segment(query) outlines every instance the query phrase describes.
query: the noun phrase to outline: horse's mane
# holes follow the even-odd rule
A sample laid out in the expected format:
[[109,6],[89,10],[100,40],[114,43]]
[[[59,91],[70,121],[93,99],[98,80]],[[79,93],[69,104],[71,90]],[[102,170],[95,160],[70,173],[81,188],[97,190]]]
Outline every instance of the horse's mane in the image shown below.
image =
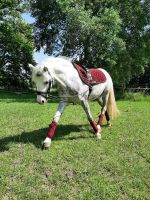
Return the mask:
[[74,60],[73,59],[73,58],[65,56],[58,56],[58,58],[60,58],[70,61]]
[[58,58],[72,62],[73,58],[68,57],[64,56],[60,56],[56,57],[51,56],[49,57],[48,57],[40,63],[42,64],[54,61],[56,61],[54,60]]

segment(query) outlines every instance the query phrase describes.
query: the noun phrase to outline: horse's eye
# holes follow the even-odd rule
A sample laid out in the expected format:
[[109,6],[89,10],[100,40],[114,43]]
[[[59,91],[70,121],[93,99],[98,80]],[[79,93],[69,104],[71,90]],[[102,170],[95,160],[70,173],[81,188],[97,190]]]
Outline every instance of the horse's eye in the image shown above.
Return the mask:
[[45,81],[44,84],[46,85],[50,82],[47,81]]

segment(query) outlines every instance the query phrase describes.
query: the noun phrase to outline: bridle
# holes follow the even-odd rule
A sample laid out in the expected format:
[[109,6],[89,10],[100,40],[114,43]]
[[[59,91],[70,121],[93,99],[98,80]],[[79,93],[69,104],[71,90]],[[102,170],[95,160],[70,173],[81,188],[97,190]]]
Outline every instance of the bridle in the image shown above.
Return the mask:
[[52,81],[49,81],[49,86],[46,92],[38,91],[36,91],[37,95],[39,95],[43,97],[47,100],[49,96],[51,88],[52,88]]

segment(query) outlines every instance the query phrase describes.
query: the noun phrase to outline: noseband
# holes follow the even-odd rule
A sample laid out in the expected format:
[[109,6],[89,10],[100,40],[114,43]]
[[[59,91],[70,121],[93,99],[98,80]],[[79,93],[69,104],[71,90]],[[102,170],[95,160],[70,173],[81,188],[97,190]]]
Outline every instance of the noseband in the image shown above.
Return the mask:
[[51,83],[53,82],[49,81],[49,86],[47,90],[47,92],[37,91],[36,90],[37,95],[39,95],[43,97],[47,100],[48,99],[51,87]]

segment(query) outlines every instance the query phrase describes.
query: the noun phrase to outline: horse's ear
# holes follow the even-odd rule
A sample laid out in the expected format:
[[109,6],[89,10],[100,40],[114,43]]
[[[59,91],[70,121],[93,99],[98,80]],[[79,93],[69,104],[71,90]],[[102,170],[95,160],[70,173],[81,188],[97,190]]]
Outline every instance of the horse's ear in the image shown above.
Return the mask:
[[28,65],[31,71],[33,71],[34,67],[32,64],[30,64]]
[[48,68],[45,66],[44,65],[43,71],[46,72],[48,71]]

